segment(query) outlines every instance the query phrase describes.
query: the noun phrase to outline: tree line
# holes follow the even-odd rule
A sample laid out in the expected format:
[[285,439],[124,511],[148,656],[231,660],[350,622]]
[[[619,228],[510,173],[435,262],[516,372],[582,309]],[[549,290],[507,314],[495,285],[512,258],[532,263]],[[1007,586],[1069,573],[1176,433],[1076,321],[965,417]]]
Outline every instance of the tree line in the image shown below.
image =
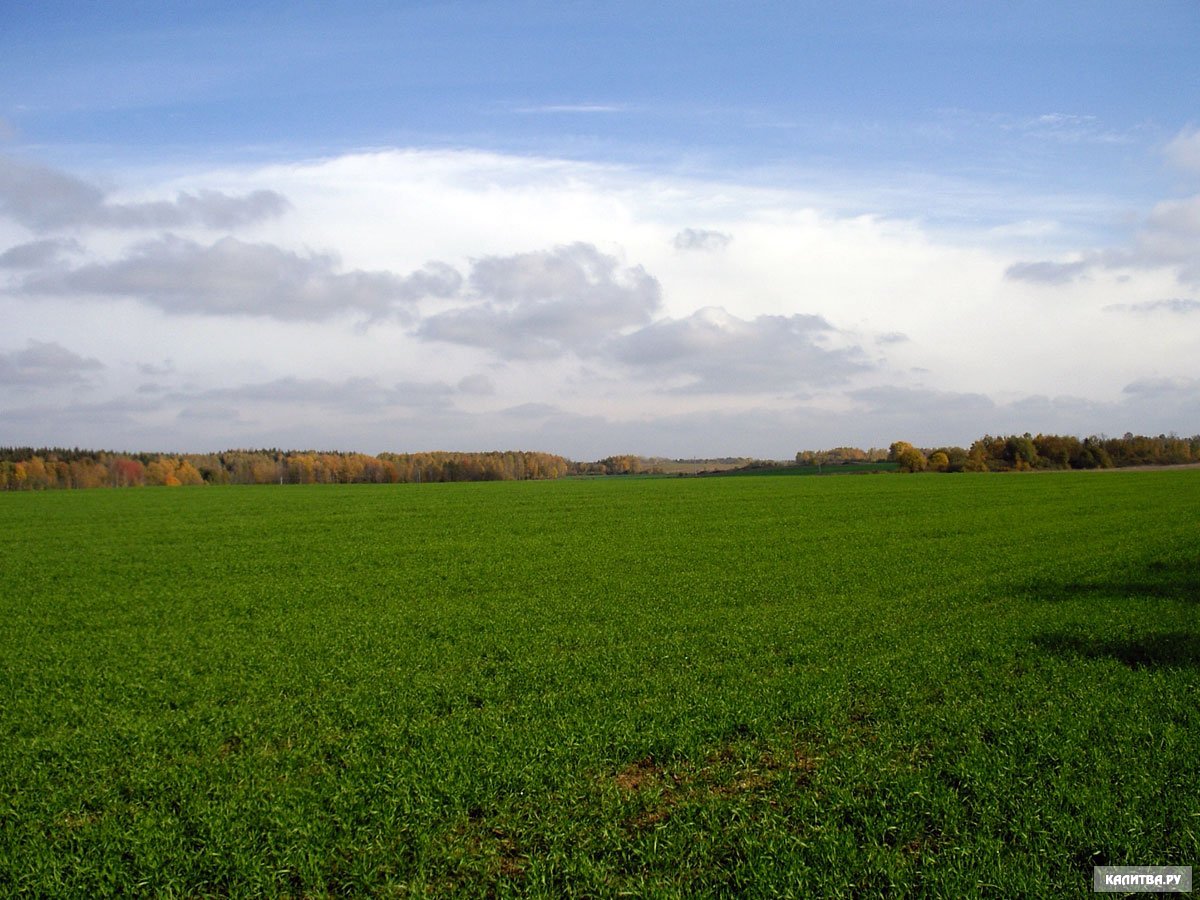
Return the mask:
[[375,457],[363,453],[265,450],[236,450],[207,454],[169,454],[125,453],[59,448],[0,447],[0,490],[33,490],[104,487],[129,487],[150,485],[392,483],[545,479],[571,474],[575,465],[559,455],[531,451],[437,452],[406,454],[382,453]]
[[889,447],[888,459],[897,463],[900,471],[979,472],[1116,468],[1136,466],[1176,465],[1200,462],[1200,435],[1186,438],[1173,435],[1145,436],[1127,433],[1121,437],[1094,436],[1082,438],[1066,435],[1024,435],[995,436],[985,435],[966,449],[959,447],[918,448],[900,440]]
[[802,450],[795,455],[796,464],[804,466],[844,465],[890,461],[902,472],[934,471],[945,472],[1023,471],[1039,469],[1089,469],[1200,463],[1200,436],[1180,437],[1173,435],[1146,436],[1127,433],[1121,437],[1025,434],[1021,435],[998,436],[986,435],[965,448],[954,446],[919,448],[906,441],[895,441],[888,450],[840,447],[829,450]]
[[[32,490],[160,485],[395,483],[551,479],[572,475],[633,475],[663,473],[662,460],[649,460],[633,455],[612,456],[593,462],[573,462],[559,455],[530,451],[383,453],[376,455],[335,451],[232,450],[206,454],[150,454],[59,448],[0,447],[0,490]],[[973,472],[1048,469],[1086,469],[1200,463],[1200,435],[1191,437],[1134,435],[1078,437],[1029,433],[1005,436],[986,435],[965,448],[955,446],[920,448],[899,440],[886,449],[842,447],[819,451],[805,450],[796,454],[797,465],[829,466],[891,461],[899,471]]]

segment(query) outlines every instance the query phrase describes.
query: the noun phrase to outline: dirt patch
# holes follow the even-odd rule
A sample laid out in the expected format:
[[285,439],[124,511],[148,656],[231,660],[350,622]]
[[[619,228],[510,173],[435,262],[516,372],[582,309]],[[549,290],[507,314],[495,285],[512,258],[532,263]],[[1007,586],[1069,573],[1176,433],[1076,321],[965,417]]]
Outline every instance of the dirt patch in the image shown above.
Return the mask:
[[626,793],[637,793],[659,783],[662,776],[662,771],[655,763],[652,757],[648,756],[627,766],[615,775],[614,781],[619,789]]
[[523,851],[517,838],[505,828],[490,824],[487,813],[477,807],[471,809],[440,839],[446,860],[445,871],[433,873],[438,892],[458,895],[461,885],[480,879],[494,885],[500,879],[516,880],[525,876],[529,863],[529,855]]
[[101,817],[100,813],[92,811],[68,814],[64,816],[61,821],[62,825],[69,829],[78,829],[90,827],[98,822]]
[[636,830],[655,826],[667,821],[678,808],[750,797],[770,800],[770,792],[777,783],[789,777],[803,784],[819,764],[819,760],[800,747],[787,751],[746,752],[747,747],[731,745],[721,745],[706,757],[702,764],[683,763],[669,769],[648,756],[629,764],[612,776],[612,781],[626,799],[643,801],[645,806],[626,819],[626,825]]
[[498,853],[497,860],[497,871],[500,876],[510,878],[516,878],[523,875],[528,864],[528,858],[520,852],[515,840],[501,829],[494,827],[491,831],[495,849]]

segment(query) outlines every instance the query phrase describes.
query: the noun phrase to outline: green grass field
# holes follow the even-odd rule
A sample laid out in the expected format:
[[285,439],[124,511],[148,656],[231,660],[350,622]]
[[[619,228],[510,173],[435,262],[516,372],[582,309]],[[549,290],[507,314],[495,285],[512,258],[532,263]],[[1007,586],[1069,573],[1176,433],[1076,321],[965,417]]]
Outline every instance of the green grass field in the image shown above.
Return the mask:
[[1200,864],[1200,470],[1161,472],[835,478],[623,479],[481,484],[108,490],[0,495],[0,895],[43,896],[161,895],[606,896],[1085,896],[1094,864]]

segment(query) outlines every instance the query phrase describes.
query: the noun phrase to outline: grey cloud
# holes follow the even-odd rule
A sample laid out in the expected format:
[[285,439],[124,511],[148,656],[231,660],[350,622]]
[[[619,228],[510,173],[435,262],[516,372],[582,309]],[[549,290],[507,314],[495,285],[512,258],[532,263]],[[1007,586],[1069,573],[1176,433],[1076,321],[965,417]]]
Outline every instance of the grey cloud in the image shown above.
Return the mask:
[[1093,433],[1106,422],[1118,418],[1113,411],[1079,398],[1061,397],[1027,397],[1012,403],[1000,404],[985,394],[885,385],[851,391],[847,395],[858,407],[848,418],[855,428],[860,422],[869,425],[882,445],[898,440],[907,440],[924,447],[952,444],[965,446],[985,434],[1005,434],[1042,431],[1053,433]]
[[285,198],[274,191],[260,190],[238,197],[211,190],[180,194],[173,200],[142,203],[111,203],[99,187],[69,174],[43,166],[0,156],[0,212],[25,226],[38,231],[77,226],[95,226],[125,228],[168,228],[192,226],[215,228],[232,228],[280,215],[291,206]]
[[561,411],[555,405],[539,402],[529,402],[505,408],[499,413],[505,417],[526,420],[537,420],[559,415]]
[[1192,299],[1175,298],[1123,304],[1111,304],[1102,308],[1106,312],[1149,314],[1164,312],[1182,315],[1191,314],[1200,312],[1200,301]]
[[441,407],[449,404],[456,391],[453,387],[443,382],[425,382],[407,381],[394,384],[385,394],[389,405],[416,408]]
[[713,251],[725,249],[732,241],[732,236],[724,232],[709,230],[688,228],[682,230],[676,234],[673,240],[674,247],[678,250],[690,250]]
[[151,376],[161,376],[173,374],[176,370],[171,360],[167,359],[160,364],[148,363],[143,363],[138,365],[138,370],[141,374]]
[[1175,377],[1141,379],[1126,385],[1123,390],[1126,399],[1122,406],[1130,411],[1126,426],[1120,429],[1113,429],[1114,434],[1129,430],[1141,433],[1195,432],[1195,424],[1200,418],[1200,378]]
[[1020,262],[1009,266],[1005,273],[1005,277],[1014,280],[1053,285],[1068,283],[1088,270],[1094,263],[1093,258],[1071,262],[1040,261],[1034,262]]
[[1194,405],[1200,402],[1200,379],[1179,377],[1141,379],[1124,386],[1123,393],[1140,400],[1167,398],[1186,398]]
[[22,163],[9,158],[0,157],[0,212],[27,226],[36,230],[74,224],[85,224],[104,204],[104,194],[100,189],[70,175],[42,166]]
[[186,406],[180,409],[176,416],[178,420],[206,423],[214,423],[229,424],[242,422],[238,408],[226,405],[200,403]]
[[479,259],[473,264],[470,279],[472,305],[427,318],[416,333],[423,338],[486,348],[505,358],[548,358],[571,352],[591,353],[608,335],[627,327],[648,322],[661,303],[660,284],[641,267],[619,268],[617,260],[588,244],[578,243],[548,251]]
[[892,344],[905,343],[911,340],[908,335],[900,332],[889,332],[879,335],[876,339],[877,343],[882,344]]
[[482,374],[474,374],[466,376],[459,381],[457,385],[458,390],[464,393],[476,395],[490,395],[494,394],[496,390],[495,385],[492,379],[486,375]]
[[849,429],[866,422],[886,443],[900,438],[925,446],[953,443],[965,446],[983,434],[1042,433],[1085,435],[1131,431],[1146,434],[1187,431],[1200,413],[1200,379],[1167,378],[1136,381],[1124,388],[1124,398],[1118,402],[1101,402],[1073,396],[1030,395],[1002,404],[985,395],[895,386],[882,386],[851,391],[847,394],[859,407],[847,423]]
[[134,451],[166,446],[190,447],[179,443],[177,435],[165,433],[160,428],[146,427],[142,416],[158,417],[162,410],[160,402],[148,398],[124,397],[95,402],[77,400],[66,405],[54,405],[45,403],[3,410],[0,414],[4,422],[5,439],[15,445],[38,446],[76,446]]
[[611,342],[607,349],[615,359],[663,378],[686,378],[690,380],[680,391],[710,393],[791,391],[806,385],[826,385],[840,382],[853,374],[869,368],[858,349],[826,349],[821,342],[836,331],[825,319],[815,315],[762,316],[746,321],[717,308],[705,308],[684,319],[666,319]]
[[357,377],[337,381],[317,378],[307,379],[289,376],[271,381],[195,392],[177,392],[168,396],[171,401],[188,403],[194,408],[205,408],[220,405],[231,408],[229,404],[299,407],[314,407],[346,413],[360,413],[395,407],[423,408],[448,404],[455,393],[454,388],[442,382],[401,382],[389,387],[382,386],[376,379]]
[[0,384],[34,386],[56,386],[78,384],[85,380],[85,373],[101,369],[103,365],[96,359],[79,356],[56,343],[31,340],[25,349],[0,353]]
[[58,262],[63,254],[81,252],[83,248],[77,241],[60,239],[41,239],[11,247],[0,255],[0,268],[35,269]]
[[896,386],[877,386],[848,392],[847,396],[860,405],[864,414],[875,417],[892,418],[898,415],[922,421],[937,421],[942,418],[975,417],[991,415],[996,409],[996,404],[984,394],[915,389]]
[[172,236],[139,245],[128,256],[115,262],[91,264],[57,274],[43,274],[27,280],[21,287],[27,293],[134,297],[169,312],[214,315],[260,315],[286,320],[318,320],[346,312],[376,316],[404,315],[414,301],[428,295],[445,296],[456,293],[462,280],[449,266],[434,264],[403,279],[389,272],[355,271],[336,273],[337,258],[330,254],[300,255],[269,244],[250,244],[227,236],[208,246]]

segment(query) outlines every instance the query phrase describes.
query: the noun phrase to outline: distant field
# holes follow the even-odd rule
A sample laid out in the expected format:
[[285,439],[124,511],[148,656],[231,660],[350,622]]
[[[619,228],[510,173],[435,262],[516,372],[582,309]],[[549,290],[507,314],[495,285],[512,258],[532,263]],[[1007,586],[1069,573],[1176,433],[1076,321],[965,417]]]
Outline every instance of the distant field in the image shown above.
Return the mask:
[[821,465],[783,465],[771,467],[755,467],[723,472],[719,474],[729,476],[794,476],[848,474],[868,474],[893,473],[898,470],[898,463],[883,461],[882,462],[840,463]]
[[1093,864],[1200,864],[1200,471],[837,478],[623,479],[379,486],[134,489],[0,495],[0,892],[37,896],[170,895],[425,895],[1087,896]]

